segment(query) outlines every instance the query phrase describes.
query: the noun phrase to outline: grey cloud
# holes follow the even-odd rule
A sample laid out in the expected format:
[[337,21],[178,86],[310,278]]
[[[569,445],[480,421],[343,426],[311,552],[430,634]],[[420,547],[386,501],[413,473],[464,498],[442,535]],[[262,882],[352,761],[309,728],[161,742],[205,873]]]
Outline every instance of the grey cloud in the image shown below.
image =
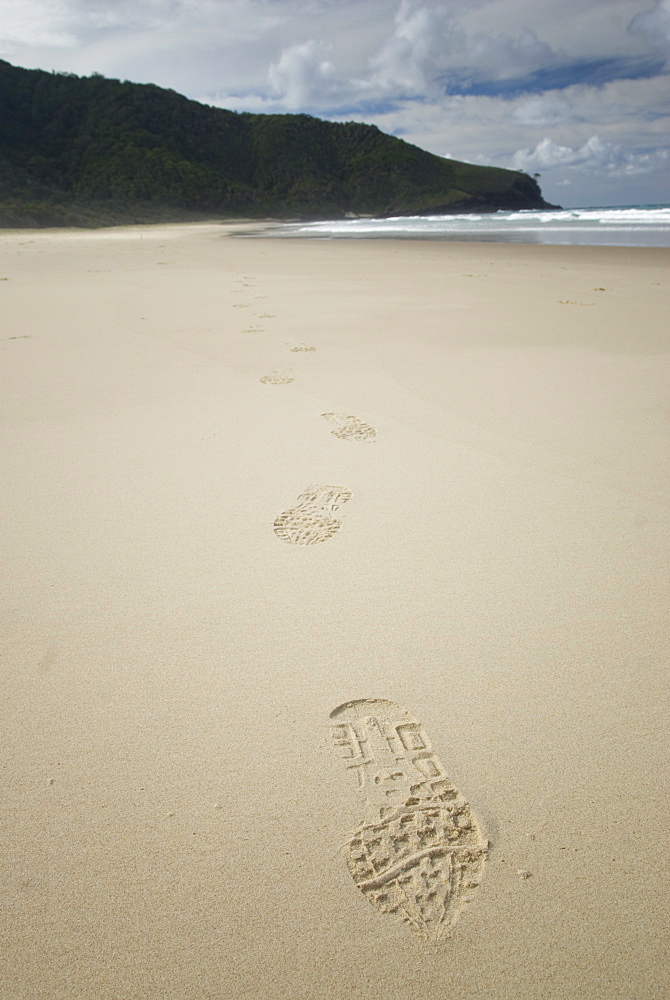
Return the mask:
[[571,102],[560,96],[554,94],[547,96],[543,95],[521,100],[512,110],[512,118],[523,125],[530,126],[543,126],[564,124],[581,120],[581,116],[576,112],[575,108]]
[[670,46],[670,0],[657,0],[654,7],[650,10],[641,12],[632,19],[629,26],[629,32],[633,35],[641,36],[650,44],[652,48],[668,50]]
[[11,58],[28,46],[35,46],[58,49],[71,47],[76,44],[76,36],[70,29],[70,21],[67,3],[54,2],[45,7],[43,0],[4,0],[0,30],[0,56]]
[[133,30],[158,27],[174,21],[182,13],[184,5],[177,0],[138,0],[134,3],[129,0],[118,0],[114,3],[104,0],[72,0],[70,7],[70,16],[73,22],[79,25],[83,32],[94,32],[115,29]]
[[492,80],[510,76],[518,76],[540,68],[545,68],[556,61],[556,55],[548,44],[540,40],[536,33],[528,28],[524,28],[516,39],[505,34],[492,35],[480,34],[474,37],[467,51],[466,61],[488,75]]

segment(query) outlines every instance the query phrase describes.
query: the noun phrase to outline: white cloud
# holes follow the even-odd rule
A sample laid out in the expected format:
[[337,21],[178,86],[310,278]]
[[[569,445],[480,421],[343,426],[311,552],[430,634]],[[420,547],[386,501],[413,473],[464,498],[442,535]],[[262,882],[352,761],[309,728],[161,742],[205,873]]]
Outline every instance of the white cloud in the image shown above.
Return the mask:
[[328,46],[324,43],[312,39],[304,43],[292,46],[283,51],[278,61],[270,66],[268,75],[273,91],[282,101],[286,108],[294,110],[332,99],[335,85],[335,69],[326,57]]
[[440,81],[446,72],[454,53],[463,48],[466,36],[446,6],[435,7],[418,6],[409,0],[403,0],[396,15],[393,34],[380,51],[371,60],[374,82],[383,92],[425,97],[443,92]]
[[416,98],[422,101],[440,101],[450,89],[457,91],[472,81],[502,79],[535,71],[556,59],[550,47],[529,28],[522,29],[517,36],[480,32],[470,35],[465,31],[458,17],[458,6],[408,0],[401,0],[387,38],[376,46],[360,52],[356,65],[345,67],[343,56],[347,49],[336,39],[327,43],[314,37],[286,46],[271,64],[267,73],[268,88],[247,95],[256,105],[259,99],[280,100],[289,111],[304,107],[327,114],[347,104],[351,106]]
[[454,6],[421,4],[413,0],[402,0],[391,37],[370,61],[372,69],[371,85],[386,94],[405,97],[439,97],[450,89],[450,83],[458,88],[463,81],[487,79],[496,80],[519,76],[546,66],[556,59],[550,46],[539,38],[535,31],[523,26],[517,36],[482,31],[468,33]]
[[650,173],[658,169],[670,160],[670,150],[658,150],[651,152],[629,152],[616,143],[603,141],[597,134],[589,138],[581,147],[575,148],[560,144],[547,137],[538,142],[534,149],[518,150],[514,155],[512,162],[513,167],[530,173],[556,167],[565,167],[619,176],[627,176]]
[[670,122],[670,90],[666,76],[630,80],[615,80],[601,86],[577,85],[532,96],[521,96],[510,103],[512,119],[528,128],[554,126],[565,136],[570,129],[574,138],[586,139],[595,132],[616,130],[621,141],[628,141],[634,134],[639,137],[644,133],[649,141],[655,129],[664,130]]

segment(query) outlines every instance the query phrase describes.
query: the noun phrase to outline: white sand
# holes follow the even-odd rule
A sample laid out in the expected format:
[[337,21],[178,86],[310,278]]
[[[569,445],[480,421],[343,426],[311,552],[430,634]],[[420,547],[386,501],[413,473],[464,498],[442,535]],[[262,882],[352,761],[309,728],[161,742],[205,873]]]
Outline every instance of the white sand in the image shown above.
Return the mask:
[[[399,1000],[444,996],[458,1000],[650,1000],[668,995],[668,642],[668,251],[404,242],[242,240],[229,237],[230,227],[201,225],[76,232],[0,233],[3,516],[2,734],[0,996],[5,1000]],[[354,781],[330,746],[329,713],[343,701],[388,697],[421,719],[442,762],[492,843],[482,882],[445,947],[430,951],[413,931],[372,907],[350,878],[341,848],[363,817]],[[341,529],[319,545],[288,545],[273,532],[274,520],[315,484],[353,493],[332,515]],[[347,440],[327,413],[353,417],[377,430],[373,440]],[[261,382],[264,375],[288,373],[293,382]]]

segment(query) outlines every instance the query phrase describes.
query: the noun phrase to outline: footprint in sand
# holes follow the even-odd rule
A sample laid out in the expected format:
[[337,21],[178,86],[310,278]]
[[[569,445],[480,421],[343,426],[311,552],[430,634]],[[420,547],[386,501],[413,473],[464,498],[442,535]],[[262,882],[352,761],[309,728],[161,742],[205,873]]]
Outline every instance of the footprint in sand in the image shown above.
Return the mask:
[[243,329],[243,333],[257,333],[264,332],[264,328],[259,327],[255,326],[250,326]]
[[285,542],[300,545],[310,545],[325,541],[337,532],[341,526],[341,522],[330,515],[352,497],[352,492],[344,488],[331,486],[312,486],[299,495],[294,506],[281,513],[274,522],[274,530],[276,535]]
[[316,350],[315,346],[310,346],[303,343],[290,347],[291,352],[311,352]]
[[350,440],[365,441],[373,441],[376,436],[376,429],[372,426],[364,422],[355,416],[329,412],[321,415],[334,425],[335,429],[330,432],[334,435],[339,438]]
[[403,921],[432,946],[451,936],[451,931],[480,882],[486,858],[487,841],[480,832],[469,806],[448,778],[420,723],[408,712],[391,701],[364,699],[343,704],[332,712],[334,745],[356,776],[365,811],[364,820],[345,846],[347,865],[356,885],[376,908]]
[[291,383],[294,379],[293,373],[294,369],[287,369],[283,370],[274,371],[267,375],[260,378],[260,382],[274,385]]

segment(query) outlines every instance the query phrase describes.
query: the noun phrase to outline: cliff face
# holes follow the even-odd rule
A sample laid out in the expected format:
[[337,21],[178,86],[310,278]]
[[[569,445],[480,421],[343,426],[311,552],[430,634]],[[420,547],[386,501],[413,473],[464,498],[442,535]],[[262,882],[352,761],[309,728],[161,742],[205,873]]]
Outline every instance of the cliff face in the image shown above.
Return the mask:
[[96,75],[87,78],[17,68],[0,60],[0,225],[88,225],[217,216],[277,216],[287,218],[337,218],[349,213],[372,215],[419,214],[547,207],[536,182],[524,173],[442,159],[367,125],[330,123],[305,115],[246,115],[205,106],[162,88],[112,80]]

